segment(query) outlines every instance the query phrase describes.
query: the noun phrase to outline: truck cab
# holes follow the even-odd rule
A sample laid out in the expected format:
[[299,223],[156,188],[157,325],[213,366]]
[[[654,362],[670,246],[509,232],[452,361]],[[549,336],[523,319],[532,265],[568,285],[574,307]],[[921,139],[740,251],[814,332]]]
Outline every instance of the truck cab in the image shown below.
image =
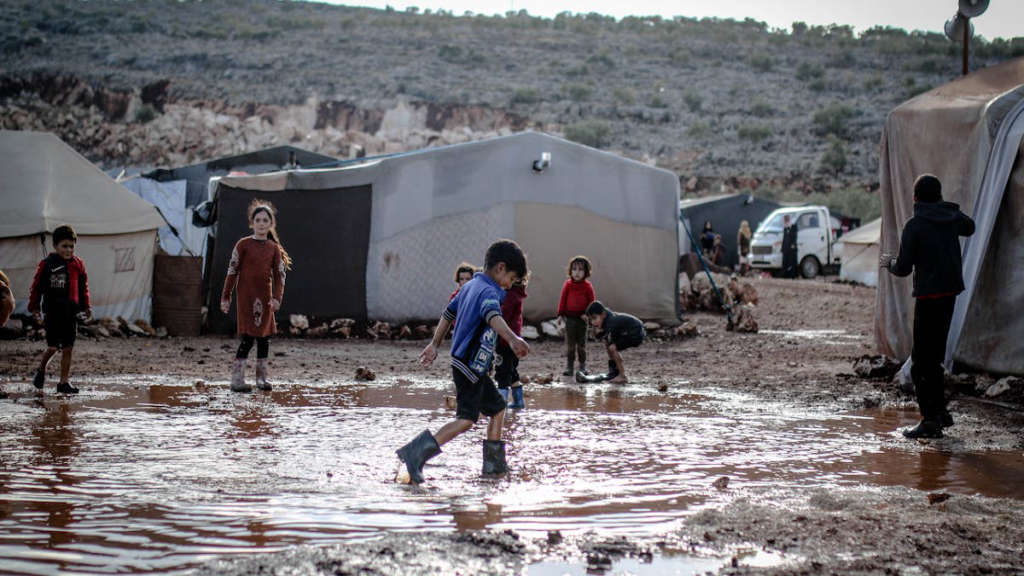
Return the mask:
[[840,262],[834,246],[841,224],[838,218],[833,217],[826,206],[783,207],[770,213],[759,225],[752,238],[750,258],[752,267],[773,272],[782,270],[782,255],[781,250],[784,218],[787,214],[797,226],[797,260],[800,273],[804,278],[813,278],[825,270],[837,268]]

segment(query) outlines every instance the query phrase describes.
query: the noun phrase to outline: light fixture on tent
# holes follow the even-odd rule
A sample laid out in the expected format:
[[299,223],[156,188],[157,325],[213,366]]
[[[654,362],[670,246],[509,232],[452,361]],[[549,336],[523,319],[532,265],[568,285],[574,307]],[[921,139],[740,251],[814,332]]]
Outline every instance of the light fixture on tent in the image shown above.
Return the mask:
[[966,75],[968,71],[968,65],[969,43],[974,31],[970,18],[979,16],[987,9],[989,0],[958,0],[958,11],[953,18],[945,23],[944,30],[946,35],[953,41],[962,43],[962,75]]
[[542,152],[540,159],[536,160],[532,163],[532,169],[536,172],[541,172],[550,166],[551,162],[551,152]]

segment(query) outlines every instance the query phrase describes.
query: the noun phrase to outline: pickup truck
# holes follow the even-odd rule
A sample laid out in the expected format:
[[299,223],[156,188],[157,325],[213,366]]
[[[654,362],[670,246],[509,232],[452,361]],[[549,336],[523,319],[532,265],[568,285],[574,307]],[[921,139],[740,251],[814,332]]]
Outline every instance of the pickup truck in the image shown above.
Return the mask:
[[834,245],[838,237],[841,226],[839,219],[831,215],[826,206],[780,207],[768,215],[757,228],[752,239],[750,258],[752,267],[773,272],[782,270],[782,259],[781,248],[784,215],[788,215],[798,228],[798,245],[797,254],[799,270],[804,278],[813,278],[825,270],[838,268],[840,261]]

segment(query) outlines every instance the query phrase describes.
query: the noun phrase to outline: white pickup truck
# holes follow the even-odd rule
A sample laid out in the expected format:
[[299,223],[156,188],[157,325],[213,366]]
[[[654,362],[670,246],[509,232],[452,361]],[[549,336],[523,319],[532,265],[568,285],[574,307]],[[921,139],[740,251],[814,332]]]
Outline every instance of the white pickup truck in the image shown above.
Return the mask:
[[801,275],[806,278],[813,278],[827,268],[832,269],[839,267],[840,261],[834,245],[841,227],[839,219],[831,215],[826,206],[803,206],[776,209],[765,218],[758,227],[752,239],[750,258],[752,268],[774,271],[782,271],[782,257],[781,248],[784,216],[788,215],[798,228],[798,245],[797,252],[798,264]]

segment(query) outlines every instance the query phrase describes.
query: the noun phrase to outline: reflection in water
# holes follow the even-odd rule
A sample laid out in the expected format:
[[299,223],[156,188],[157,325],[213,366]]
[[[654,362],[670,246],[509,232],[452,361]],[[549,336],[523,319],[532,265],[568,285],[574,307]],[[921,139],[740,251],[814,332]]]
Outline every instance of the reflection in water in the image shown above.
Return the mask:
[[[76,399],[39,405],[7,404],[0,414],[0,443],[5,447],[0,474],[0,560],[6,569],[32,572],[117,570],[142,572],[179,569],[194,565],[211,555],[266,551],[298,543],[323,544],[370,536],[383,531],[513,529],[529,534],[597,529],[616,534],[657,534],[677,526],[688,513],[722,495],[709,487],[720,476],[730,476],[730,491],[754,487],[851,487],[866,483],[1024,498],[1024,487],[1014,480],[1024,473],[1024,459],[1019,454],[954,452],[941,442],[925,445],[893,441],[893,430],[914,415],[894,411],[849,415],[806,412],[719,390],[694,390],[687,382],[676,382],[663,394],[642,384],[582,386],[563,382],[529,387],[529,409],[508,414],[506,435],[511,473],[503,479],[480,479],[482,424],[450,443],[426,468],[427,484],[417,488],[390,483],[395,465],[394,449],[423,428],[436,429],[453,415],[440,404],[451,385],[446,381],[382,381],[365,384],[286,386],[269,394],[233,395],[225,387],[180,385],[164,381],[145,386],[115,382],[100,383]],[[21,441],[27,430],[34,442]]]

